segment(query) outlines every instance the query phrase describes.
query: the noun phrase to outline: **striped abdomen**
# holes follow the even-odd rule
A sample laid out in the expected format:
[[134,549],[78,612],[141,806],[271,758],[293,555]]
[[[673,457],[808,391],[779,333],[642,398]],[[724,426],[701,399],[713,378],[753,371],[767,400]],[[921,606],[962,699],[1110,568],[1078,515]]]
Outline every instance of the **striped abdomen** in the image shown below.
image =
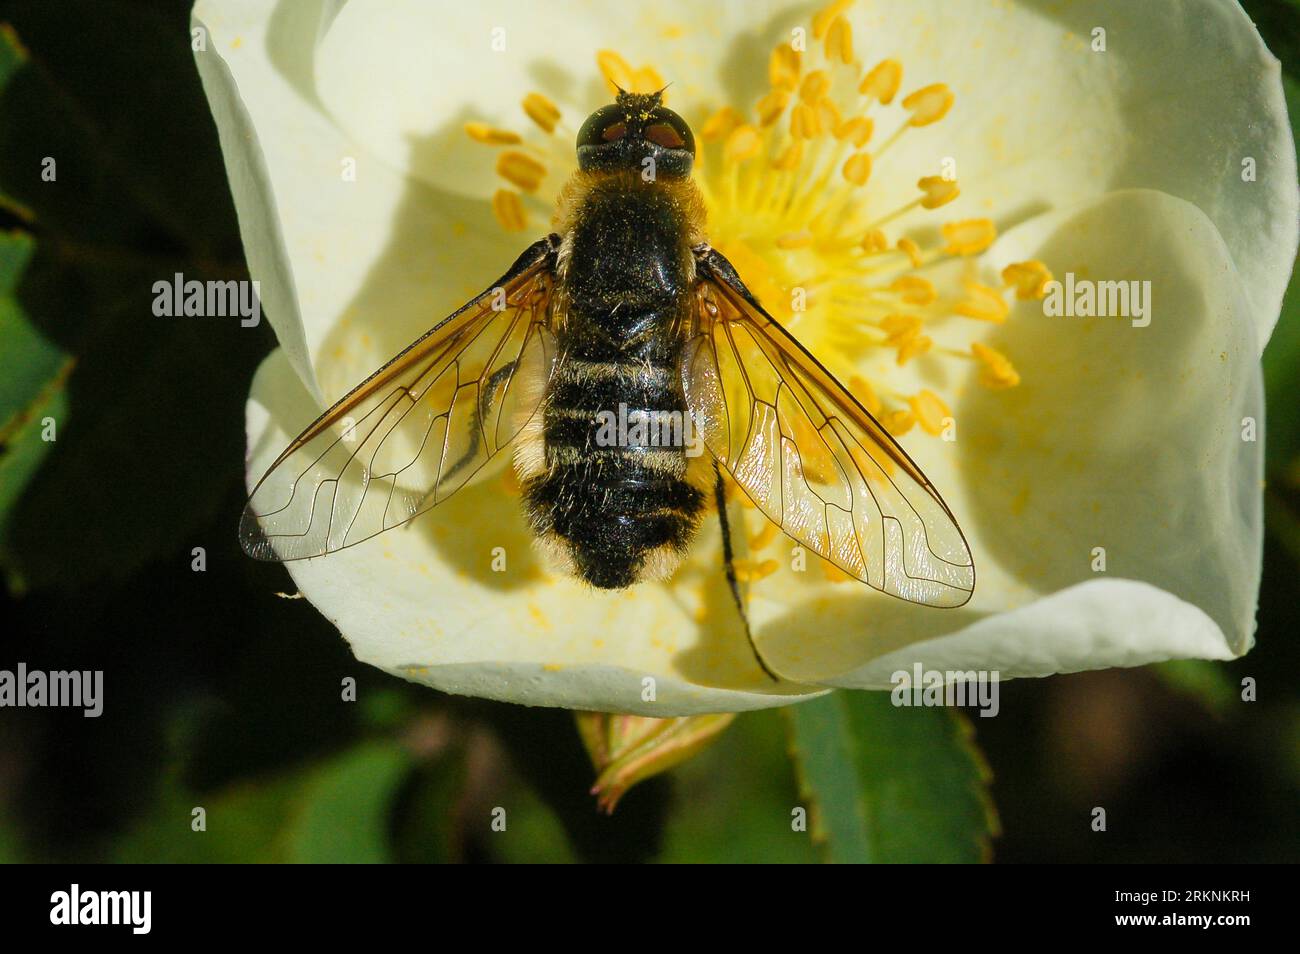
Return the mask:
[[592,339],[564,342],[532,440],[530,466],[521,467],[526,510],[535,533],[567,569],[599,588],[621,588],[644,579],[663,579],[672,573],[694,536],[709,498],[701,486],[700,447],[689,422],[677,367],[677,348],[653,333],[643,347],[621,348]]

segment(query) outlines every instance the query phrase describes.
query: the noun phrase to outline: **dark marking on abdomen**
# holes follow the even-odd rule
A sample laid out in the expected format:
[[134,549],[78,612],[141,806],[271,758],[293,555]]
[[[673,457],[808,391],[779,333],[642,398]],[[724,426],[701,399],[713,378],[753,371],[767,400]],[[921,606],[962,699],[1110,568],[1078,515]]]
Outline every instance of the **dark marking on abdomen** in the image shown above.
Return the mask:
[[660,567],[674,567],[693,539],[708,500],[688,479],[689,463],[685,447],[642,444],[603,446],[598,437],[603,426],[600,411],[618,415],[621,405],[632,420],[637,411],[686,414],[685,401],[674,365],[652,364],[626,356],[620,360],[598,363],[562,358],[555,371],[541,423],[547,469],[524,485],[524,500],[534,531],[544,538],[552,533],[570,554],[577,574],[598,588],[621,588],[635,583],[645,575],[661,576]]

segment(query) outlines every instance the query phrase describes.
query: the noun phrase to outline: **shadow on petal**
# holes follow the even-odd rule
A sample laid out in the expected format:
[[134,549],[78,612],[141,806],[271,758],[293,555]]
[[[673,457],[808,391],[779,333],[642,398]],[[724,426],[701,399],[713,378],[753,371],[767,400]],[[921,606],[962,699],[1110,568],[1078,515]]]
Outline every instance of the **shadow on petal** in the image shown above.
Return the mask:
[[1104,574],[1152,583],[1202,608],[1223,629],[1238,652],[1245,650],[1252,623],[1259,573],[1261,444],[1242,439],[1243,418],[1262,420],[1256,346],[1239,281],[1214,226],[1193,206],[1160,193],[1124,191],[1048,225],[1032,225],[1000,253],[1047,262],[1057,279],[1150,282],[1150,325],[1142,328],[1123,317],[1048,317],[1041,302],[1023,302],[987,343],[1013,358],[1024,377],[1019,387],[999,393],[972,387],[956,411],[973,535],[982,548],[975,559],[993,559],[1009,575],[1046,594]]

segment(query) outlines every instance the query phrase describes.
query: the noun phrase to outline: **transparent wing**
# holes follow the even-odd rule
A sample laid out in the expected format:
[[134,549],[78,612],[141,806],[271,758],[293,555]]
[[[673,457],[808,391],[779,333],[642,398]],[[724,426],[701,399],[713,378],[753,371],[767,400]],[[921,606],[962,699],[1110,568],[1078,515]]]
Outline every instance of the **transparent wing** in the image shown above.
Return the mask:
[[722,255],[706,247],[698,252],[697,332],[686,349],[682,370],[688,405],[707,446],[758,508],[792,537],[854,577],[883,592],[923,605],[952,608],[968,602],[976,580],[970,550],[951,512],[923,473],[884,428],[787,332],[762,309]]
[[285,449],[255,486],[241,518],[240,537],[245,551],[256,559],[289,561],[327,554],[404,523],[444,501],[466,484],[498,451],[512,441],[537,408],[553,363],[554,348],[549,326],[553,259],[547,239],[528,249],[500,281],[423,335],[326,411]]

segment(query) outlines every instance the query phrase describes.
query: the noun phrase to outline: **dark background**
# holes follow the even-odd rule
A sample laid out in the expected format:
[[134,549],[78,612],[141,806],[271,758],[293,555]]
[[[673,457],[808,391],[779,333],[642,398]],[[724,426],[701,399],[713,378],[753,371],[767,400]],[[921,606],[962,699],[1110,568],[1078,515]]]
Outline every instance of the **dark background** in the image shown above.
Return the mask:
[[[108,0],[3,0],[0,11],[30,56],[0,88],[0,232],[35,249],[0,320],[0,389],[37,365],[65,384],[43,397],[61,421],[59,437],[15,502],[21,468],[13,418],[0,425],[0,668],[104,669],[107,706],[101,719],[59,709],[0,709],[0,860],[805,860],[816,856],[807,841],[789,838],[789,806],[798,802],[781,712],[742,715],[719,743],[684,768],[634,789],[611,820],[593,812],[591,771],[568,713],[458,699],[405,683],[355,662],[342,639],[307,603],[274,595],[295,589],[283,568],[245,559],[234,534],[243,498],[244,406],[253,369],[275,343],[268,324],[245,330],[235,322],[146,320],[154,281],[182,270],[188,279],[247,276],[215,132],[188,47],[188,2]],[[992,792],[1005,830],[993,848],[997,862],[1294,861],[1300,858],[1300,653],[1296,584],[1300,561],[1300,293],[1294,283],[1268,355],[1268,535],[1256,650],[1230,665],[1194,662],[1004,683],[1001,718],[971,721],[993,772]],[[1288,71],[1300,70],[1300,7],[1288,0],[1254,0],[1245,5]],[[495,839],[481,820],[498,804],[510,804],[513,838]],[[201,838],[189,835],[190,810],[200,804],[224,821]],[[18,315],[45,339],[21,350],[8,339]],[[1237,686],[1246,675],[1258,680],[1258,702],[1241,703]],[[57,183],[38,180],[43,156],[58,157]],[[344,676],[358,679],[359,703],[339,701]],[[1108,832],[1090,831],[1090,811],[1107,806]],[[207,571],[191,571],[193,547],[206,548]],[[1299,85],[1287,77],[1292,116],[1300,114]],[[0,267],[0,297],[17,278]]]

